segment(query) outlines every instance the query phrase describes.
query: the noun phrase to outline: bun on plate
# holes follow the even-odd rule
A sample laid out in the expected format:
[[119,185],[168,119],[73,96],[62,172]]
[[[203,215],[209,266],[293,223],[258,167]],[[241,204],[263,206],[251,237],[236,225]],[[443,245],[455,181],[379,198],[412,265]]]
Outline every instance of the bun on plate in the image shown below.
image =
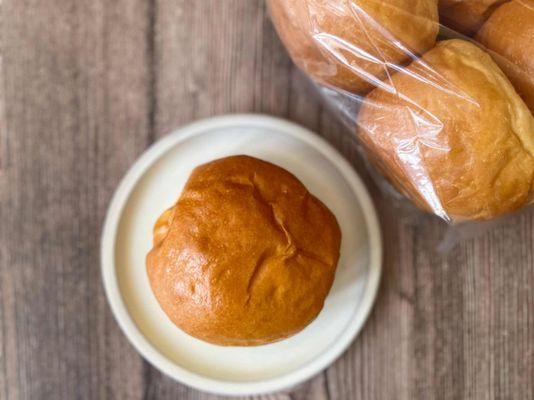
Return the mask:
[[365,99],[359,114],[359,136],[370,151],[371,157],[392,183],[421,207],[449,220],[486,220],[516,210],[531,201],[534,187],[534,118],[509,81],[488,54],[470,42],[456,39],[441,42],[418,61],[411,64],[406,70],[393,75],[390,87],[374,89]]
[[154,228],[154,246],[147,257],[147,272],[152,289],[161,307],[175,325],[191,335],[214,344],[247,346],[264,344],[282,339],[297,333],[316,318],[332,285],[339,256],[341,233],[335,217],[324,204],[311,194],[298,179],[284,169],[264,161],[246,156],[235,156],[214,161],[196,168],[190,177],[177,203],[161,215]]

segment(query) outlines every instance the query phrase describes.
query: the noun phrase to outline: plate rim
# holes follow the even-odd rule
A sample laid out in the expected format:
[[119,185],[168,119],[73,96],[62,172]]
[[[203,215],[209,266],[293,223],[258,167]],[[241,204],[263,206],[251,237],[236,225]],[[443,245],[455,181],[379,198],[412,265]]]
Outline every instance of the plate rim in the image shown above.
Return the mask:
[[[343,156],[329,143],[319,135],[302,126],[284,119],[261,114],[232,114],[202,119],[176,129],[150,146],[136,160],[130,167],[118,185],[110,201],[103,225],[100,248],[101,263],[101,271],[105,294],[115,320],[130,343],[142,357],[162,373],[181,383],[201,391],[222,395],[241,395],[264,394],[291,388],[311,378],[325,369],[344,353],[362,329],[371,311],[377,295],[382,271],[382,238],[376,210],[366,187],[357,173]],[[136,325],[126,307],[118,282],[115,263],[115,245],[120,220],[127,202],[138,181],[157,160],[173,147],[194,136],[215,128],[229,127],[270,127],[280,133],[289,135],[308,144],[330,161],[343,176],[358,200],[366,226],[369,240],[369,275],[361,301],[354,314],[349,325],[333,345],[308,363],[294,370],[276,377],[256,381],[234,382],[210,378],[183,368],[169,359],[155,348]]]

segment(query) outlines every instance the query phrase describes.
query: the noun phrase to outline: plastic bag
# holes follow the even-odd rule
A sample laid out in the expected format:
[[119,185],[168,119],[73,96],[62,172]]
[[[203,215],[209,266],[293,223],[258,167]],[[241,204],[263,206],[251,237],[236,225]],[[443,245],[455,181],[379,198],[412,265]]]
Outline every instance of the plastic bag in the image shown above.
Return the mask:
[[[338,111],[362,144],[366,157],[391,184],[420,208],[450,223],[490,220],[517,210],[530,203],[534,197],[534,30],[534,0],[461,0],[434,0],[267,0],[272,20],[293,61],[316,82],[327,102]],[[475,34],[472,39],[441,25],[440,21],[455,21],[464,33]]]

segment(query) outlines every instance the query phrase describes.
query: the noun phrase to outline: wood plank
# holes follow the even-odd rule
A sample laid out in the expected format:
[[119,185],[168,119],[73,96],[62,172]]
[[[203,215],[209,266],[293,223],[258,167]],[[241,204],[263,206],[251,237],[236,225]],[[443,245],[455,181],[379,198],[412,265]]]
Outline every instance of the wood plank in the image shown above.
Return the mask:
[[0,285],[2,304],[3,373],[5,386],[0,396],[7,399],[133,398],[143,392],[143,366],[141,360],[119,331],[105,302],[99,275],[99,233],[108,201],[120,177],[148,143],[150,83],[148,79],[147,6],[145,1],[49,2],[3,1],[3,54],[10,165],[6,173],[8,190],[2,195],[0,236],[1,250]]

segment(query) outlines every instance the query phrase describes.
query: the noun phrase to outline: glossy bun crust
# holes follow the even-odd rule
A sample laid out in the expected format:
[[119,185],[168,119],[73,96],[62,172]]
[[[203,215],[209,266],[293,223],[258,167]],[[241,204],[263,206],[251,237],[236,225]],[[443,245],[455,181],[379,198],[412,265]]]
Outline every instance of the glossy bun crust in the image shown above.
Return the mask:
[[493,13],[477,34],[476,39],[490,50],[491,55],[507,76],[530,109],[534,114],[534,0],[516,0],[504,4],[497,9]]
[[296,65],[318,82],[356,93],[365,93],[377,86],[380,81],[387,77],[388,71],[386,64],[407,64],[414,56],[410,54],[421,54],[433,46],[439,29],[437,0],[358,0],[269,0],[269,6],[272,19],[281,38]]
[[214,161],[196,168],[190,177],[177,203],[160,217],[154,228],[154,246],[147,258],[147,271],[152,289],[163,310],[178,327],[195,337],[218,345],[259,345],[279,340],[295,334],[316,318],[332,285],[339,256],[341,233],[336,219],[326,206],[308,192],[301,182],[285,169],[249,156],[235,156]]
[[442,42],[423,56],[422,61],[413,63],[406,71],[394,74],[390,91],[376,89],[367,96],[359,115],[359,134],[378,166],[397,187],[421,207],[453,221],[489,219],[515,210],[531,201],[534,183],[534,119],[526,106],[502,72],[487,53],[467,41],[451,40]]
[[508,0],[439,0],[439,8],[440,20],[445,26],[469,36],[474,35],[491,14],[495,8]]

